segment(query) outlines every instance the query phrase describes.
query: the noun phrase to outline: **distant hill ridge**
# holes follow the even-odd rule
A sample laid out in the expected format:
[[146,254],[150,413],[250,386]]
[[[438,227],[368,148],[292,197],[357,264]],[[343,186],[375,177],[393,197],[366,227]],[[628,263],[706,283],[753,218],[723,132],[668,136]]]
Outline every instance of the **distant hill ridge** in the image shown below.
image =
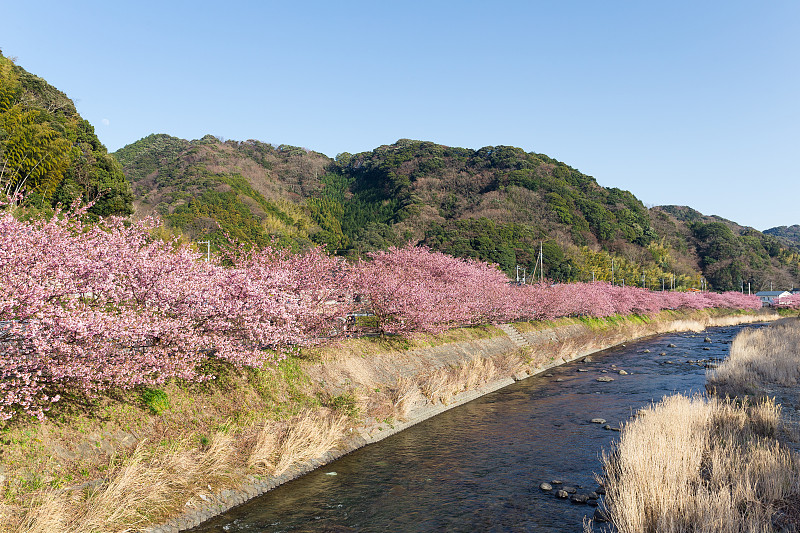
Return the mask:
[[555,281],[600,280],[658,288],[711,286],[716,289],[739,289],[747,282],[754,288],[800,286],[800,226],[780,227],[763,233],[685,206],[646,207],[630,191],[601,187],[592,177],[546,155],[511,146],[489,146],[478,149],[450,147],[431,142],[405,139],[357,154],[341,153],[335,159],[302,147],[256,141],[225,141],[210,135],[190,141],[163,134],[150,135],[109,155],[89,122],[83,119],[65,94],[0,54],[0,185],[4,191],[27,193],[28,204],[38,210],[79,200],[94,201],[93,215],[159,214],[171,231],[191,240],[210,240],[216,248],[232,240],[263,246],[273,243],[298,249],[317,244],[326,246],[329,252],[355,258],[377,249],[414,242],[460,257],[472,257],[498,264],[510,276],[544,275]]
[[793,225],[791,226],[781,226],[765,230],[764,233],[777,237],[783,241],[783,242],[800,246],[800,225]]
[[151,135],[116,152],[134,189],[137,214],[160,213],[168,223],[188,237],[222,243],[224,233],[262,244],[274,239],[295,247],[324,243],[332,253],[352,256],[412,241],[452,254],[494,262],[514,277],[518,264],[528,273],[534,270],[541,245],[547,277],[558,280],[596,279],[637,284],[651,287],[700,285],[701,276],[716,289],[738,289],[749,282],[754,289],[771,283],[792,285],[798,283],[797,250],[776,238],[718,217],[704,215],[687,206],[646,207],[631,192],[599,186],[594,178],[548,156],[509,146],[484,147],[476,150],[406,139],[358,154],[340,153],[334,160],[320,153],[293,146],[268,144],[258,141],[223,141],[209,135],[192,142],[164,135]]

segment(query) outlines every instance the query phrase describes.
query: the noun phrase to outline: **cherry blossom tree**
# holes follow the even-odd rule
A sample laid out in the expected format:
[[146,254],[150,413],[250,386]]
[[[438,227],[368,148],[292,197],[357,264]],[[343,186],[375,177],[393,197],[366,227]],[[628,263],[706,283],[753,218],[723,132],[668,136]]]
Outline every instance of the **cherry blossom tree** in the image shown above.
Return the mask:
[[255,251],[237,247],[222,260],[206,261],[190,247],[152,237],[158,222],[149,219],[133,222],[110,217],[88,226],[80,221],[87,208],[72,213],[58,212],[46,221],[22,222],[7,211],[0,213],[0,419],[7,419],[19,411],[42,417],[48,406],[64,395],[90,395],[111,389],[159,384],[172,379],[195,380],[212,379],[198,371],[199,365],[211,357],[236,365],[260,366],[280,358],[295,346],[306,346],[342,333],[336,325],[353,307],[355,295],[361,295],[384,333],[411,335],[421,331],[435,333],[458,326],[575,316],[605,317],[614,315],[653,314],[662,309],[700,309],[709,307],[760,308],[759,298],[737,294],[659,292],[597,283],[514,285],[496,266],[470,259],[460,259],[412,245],[373,253],[368,260],[351,265],[317,247],[297,254],[271,246]]

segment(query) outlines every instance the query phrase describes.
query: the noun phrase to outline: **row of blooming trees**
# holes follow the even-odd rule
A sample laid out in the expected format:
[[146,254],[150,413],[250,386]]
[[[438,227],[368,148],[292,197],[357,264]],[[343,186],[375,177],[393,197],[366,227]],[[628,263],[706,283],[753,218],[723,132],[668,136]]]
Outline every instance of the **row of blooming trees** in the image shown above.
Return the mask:
[[794,293],[787,297],[782,298],[773,306],[779,309],[791,309],[796,310],[800,309],[800,293]]
[[355,297],[359,295],[374,314],[380,330],[387,333],[439,332],[456,326],[564,316],[605,316],[636,313],[651,314],[665,308],[760,307],[758,299],[731,293],[658,293],[636,288],[624,288],[602,283],[587,284],[515,286],[495,267],[478,261],[458,259],[423,248],[409,247],[374,253],[369,260],[351,265],[316,248],[300,254],[269,248],[257,251],[236,250],[220,261],[207,262],[187,246],[152,238],[153,221],[128,222],[112,218],[91,226],[81,225],[79,214],[59,214],[46,221],[22,222],[7,212],[0,215],[0,419],[7,419],[19,410],[41,417],[47,406],[65,394],[91,394],[110,389],[159,384],[171,379],[208,380],[197,368],[210,356],[237,365],[258,366],[285,353],[290,346],[311,344],[342,331],[339,320],[353,309]]

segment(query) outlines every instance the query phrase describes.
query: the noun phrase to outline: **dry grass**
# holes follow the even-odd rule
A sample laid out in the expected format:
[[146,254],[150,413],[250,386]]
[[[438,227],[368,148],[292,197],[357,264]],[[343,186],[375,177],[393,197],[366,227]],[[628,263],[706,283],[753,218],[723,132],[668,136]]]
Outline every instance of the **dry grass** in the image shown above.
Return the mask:
[[800,381],[800,322],[796,319],[788,319],[767,328],[745,330],[736,337],[731,346],[729,358],[716,369],[710,372],[708,376],[709,388],[715,388],[718,394],[733,396],[750,395],[760,397],[766,395],[767,391],[777,385],[785,387],[796,387]]
[[117,532],[135,530],[171,513],[185,504],[191,506],[199,500],[213,498],[213,494],[222,488],[233,485],[249,471],[279,475],[293,465],[319,457],[335,447],[344,432],[344,417],[324,409],[305,413],[281,423],[264,423],[254,435],[242,436],[217,433],[203,449],[191,449],[183,443],[175,443],[171,449],[152,449],[144,443],[97,488],[76,491],[52,489],[41,493],[28,502],[27,509],[15,509],[16,519],[10,515],[12,509],[4,509],[3,531],[18,533],[70,533]]
[[[465,328],[440,335],[403,339],[397,337],[349,340],[341,344],[309,351],[275,366],[258,371],[237,370],[224,365],[208,369],[219,378],[210,384],[164,386],[170,406],[158,415],[149,411],[135,394],[121,398],[108,398],[55,413],[52,420],[5,426],[0,433],[3,447],[0,510],[0,533],[119,531],[139,530],[144,524],[157,523],[203,502],[224,488],[234,487],[249,475],[280,473],[295,464],[323,454],[345,434],[348,425],[405,419],[427,401],[448,402],[460,391],[470,390],[523,369],[533,369],[557,356],[569,356],[601,336],[638,333],[638,325],[625,323],[600,333],[568,319],[559,333],[561,340],[487,359],[480,357],[431,372],[423,372],[434,360],[412,350],[502,335],[496,328]],[[110,437],[120,431],[137,437],[132,445],[123,445]],[[82,488],[81,483],[97,481],[93,489]],[[348,409],[355,402],[358,419]],[[542,339],[554,337],[542,331]],[[102,448],[111,442],[113,449]]]
[[449,404],[454,396],[463,391],[473,390],[506,374],[501,367],[493,359],[478,357],[458,366],[446,366],[427,372],[419,378],[419,389],[432,405],[438,402],[445,405]]
[[[94,417],[84,413],[61,413],[57,420],[6,427],[3,431],[2,499],[0,503],[0,533],[130,531],[164,519],[213,496],[214,492],[237,485],[247,474],[274,473],[276,468],[323,453],[344,433],[341,415],[320,406],[312,385],[292,361],[253,375],[231,369],[213,385],[166,386],[170,407],[158,416],[133,403],[100,402]],[[110,455],[94,445],[86,452],[86,444],[99,437],[108,445],[115,430],[137,435],[140,441],[131,449],[120,447]],[[61,449],[77,456],[71,459],[58,458],[53,451]],[[89,490],[80,482],[96,480]],[[271,430],[276,439],[268,440]]]
[[677,394],[639,412],[636,418],[624,426],[621,437],[612,454],[604,456],[607,513],[619,533],[657,533],[703,531],[720,533],[773,531],[773,525],[787,518],[780,510],[783,504],[800,494],[800,460],[773,438],[780,423],[780,410],[770,401],[756,406],[700,397],[690,398]]
[[322,456],[326,452],[334,447],[343,434],[346,424],[345,418],[340,415],[331,415],[320,418],[317,413],[306,412],[285,425],[278,441],[274,471],[271,473],[280,474],[286,471],[291,465],[305,462],[311,459]]
[[412,407],[415,397],[419,394],[419,389],[414,381],[406,377],[399,377],[393,386],[389,388],[389,400],[394,411],[395,418],[400,419],[406,419]]
[[346,339],[337,343],[304,350],[308,358],[324,361],[334,361],[345,360],[357,357],[368,357],[378,353],[388,353],[395,352],[399,353],[457,342],[465,342],[493,337],[504,334],[500,329],[490,325],[460,328],[449,330],[436,335],[420,333],[408,338],[397,336],[384,336],[366,337]]

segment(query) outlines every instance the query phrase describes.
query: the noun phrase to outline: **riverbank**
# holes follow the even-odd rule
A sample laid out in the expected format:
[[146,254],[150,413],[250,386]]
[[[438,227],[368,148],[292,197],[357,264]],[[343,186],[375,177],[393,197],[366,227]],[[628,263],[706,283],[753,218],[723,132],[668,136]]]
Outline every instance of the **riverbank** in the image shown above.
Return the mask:
[[793,318],[782,320],[766,328],[742,331],[733,341],[728,358],[708,376],[707,387],[715,396],[690,398],[680,395],[667,397],[656,405],[640,410],[634,419],[623,426],[619,443],[604,458],[606,496],[604,513],[619,533],[637,533],[643,531],[718,531],[731,533],[748,531],[796,531],[800,524],[800,456],[797,410],[800,405],[798,382],[800,375],[800,320]]
[[[348,340],[338,346],[304,351],[276,367],[257,372],[215,367],[220,378],[213,384],[182,387],[174,384],[139,398],[125,398],[88,407],[95,412],[60,412],[60,418],[39,427],[17,428],[5,434],[4,465],[8,463],[4,489],[18,487],[19,466],[37,470],[39,479],[28,474],[27,483],[39,482],[39,490],[18,493],[16,501],[6,498],[3,522],[9,531],[143,530],[172,531],[185,528],[365,444],[377,440],[452,407],[530,375],[620,343],[668,331],[700,331],[703,327],[757,321],[774,318],[737,312],[705,311],[690,313],[666,312],[651,318],[563,319],[547,323],[523,323],[501,329],[491,327],[460,330],[408,341],[397,338]],[[9,518],[27,508],[26,518],[14,525]],[[76,484],[78,474],[90,484]],[[43,459],[50,453],[55,461]]]

